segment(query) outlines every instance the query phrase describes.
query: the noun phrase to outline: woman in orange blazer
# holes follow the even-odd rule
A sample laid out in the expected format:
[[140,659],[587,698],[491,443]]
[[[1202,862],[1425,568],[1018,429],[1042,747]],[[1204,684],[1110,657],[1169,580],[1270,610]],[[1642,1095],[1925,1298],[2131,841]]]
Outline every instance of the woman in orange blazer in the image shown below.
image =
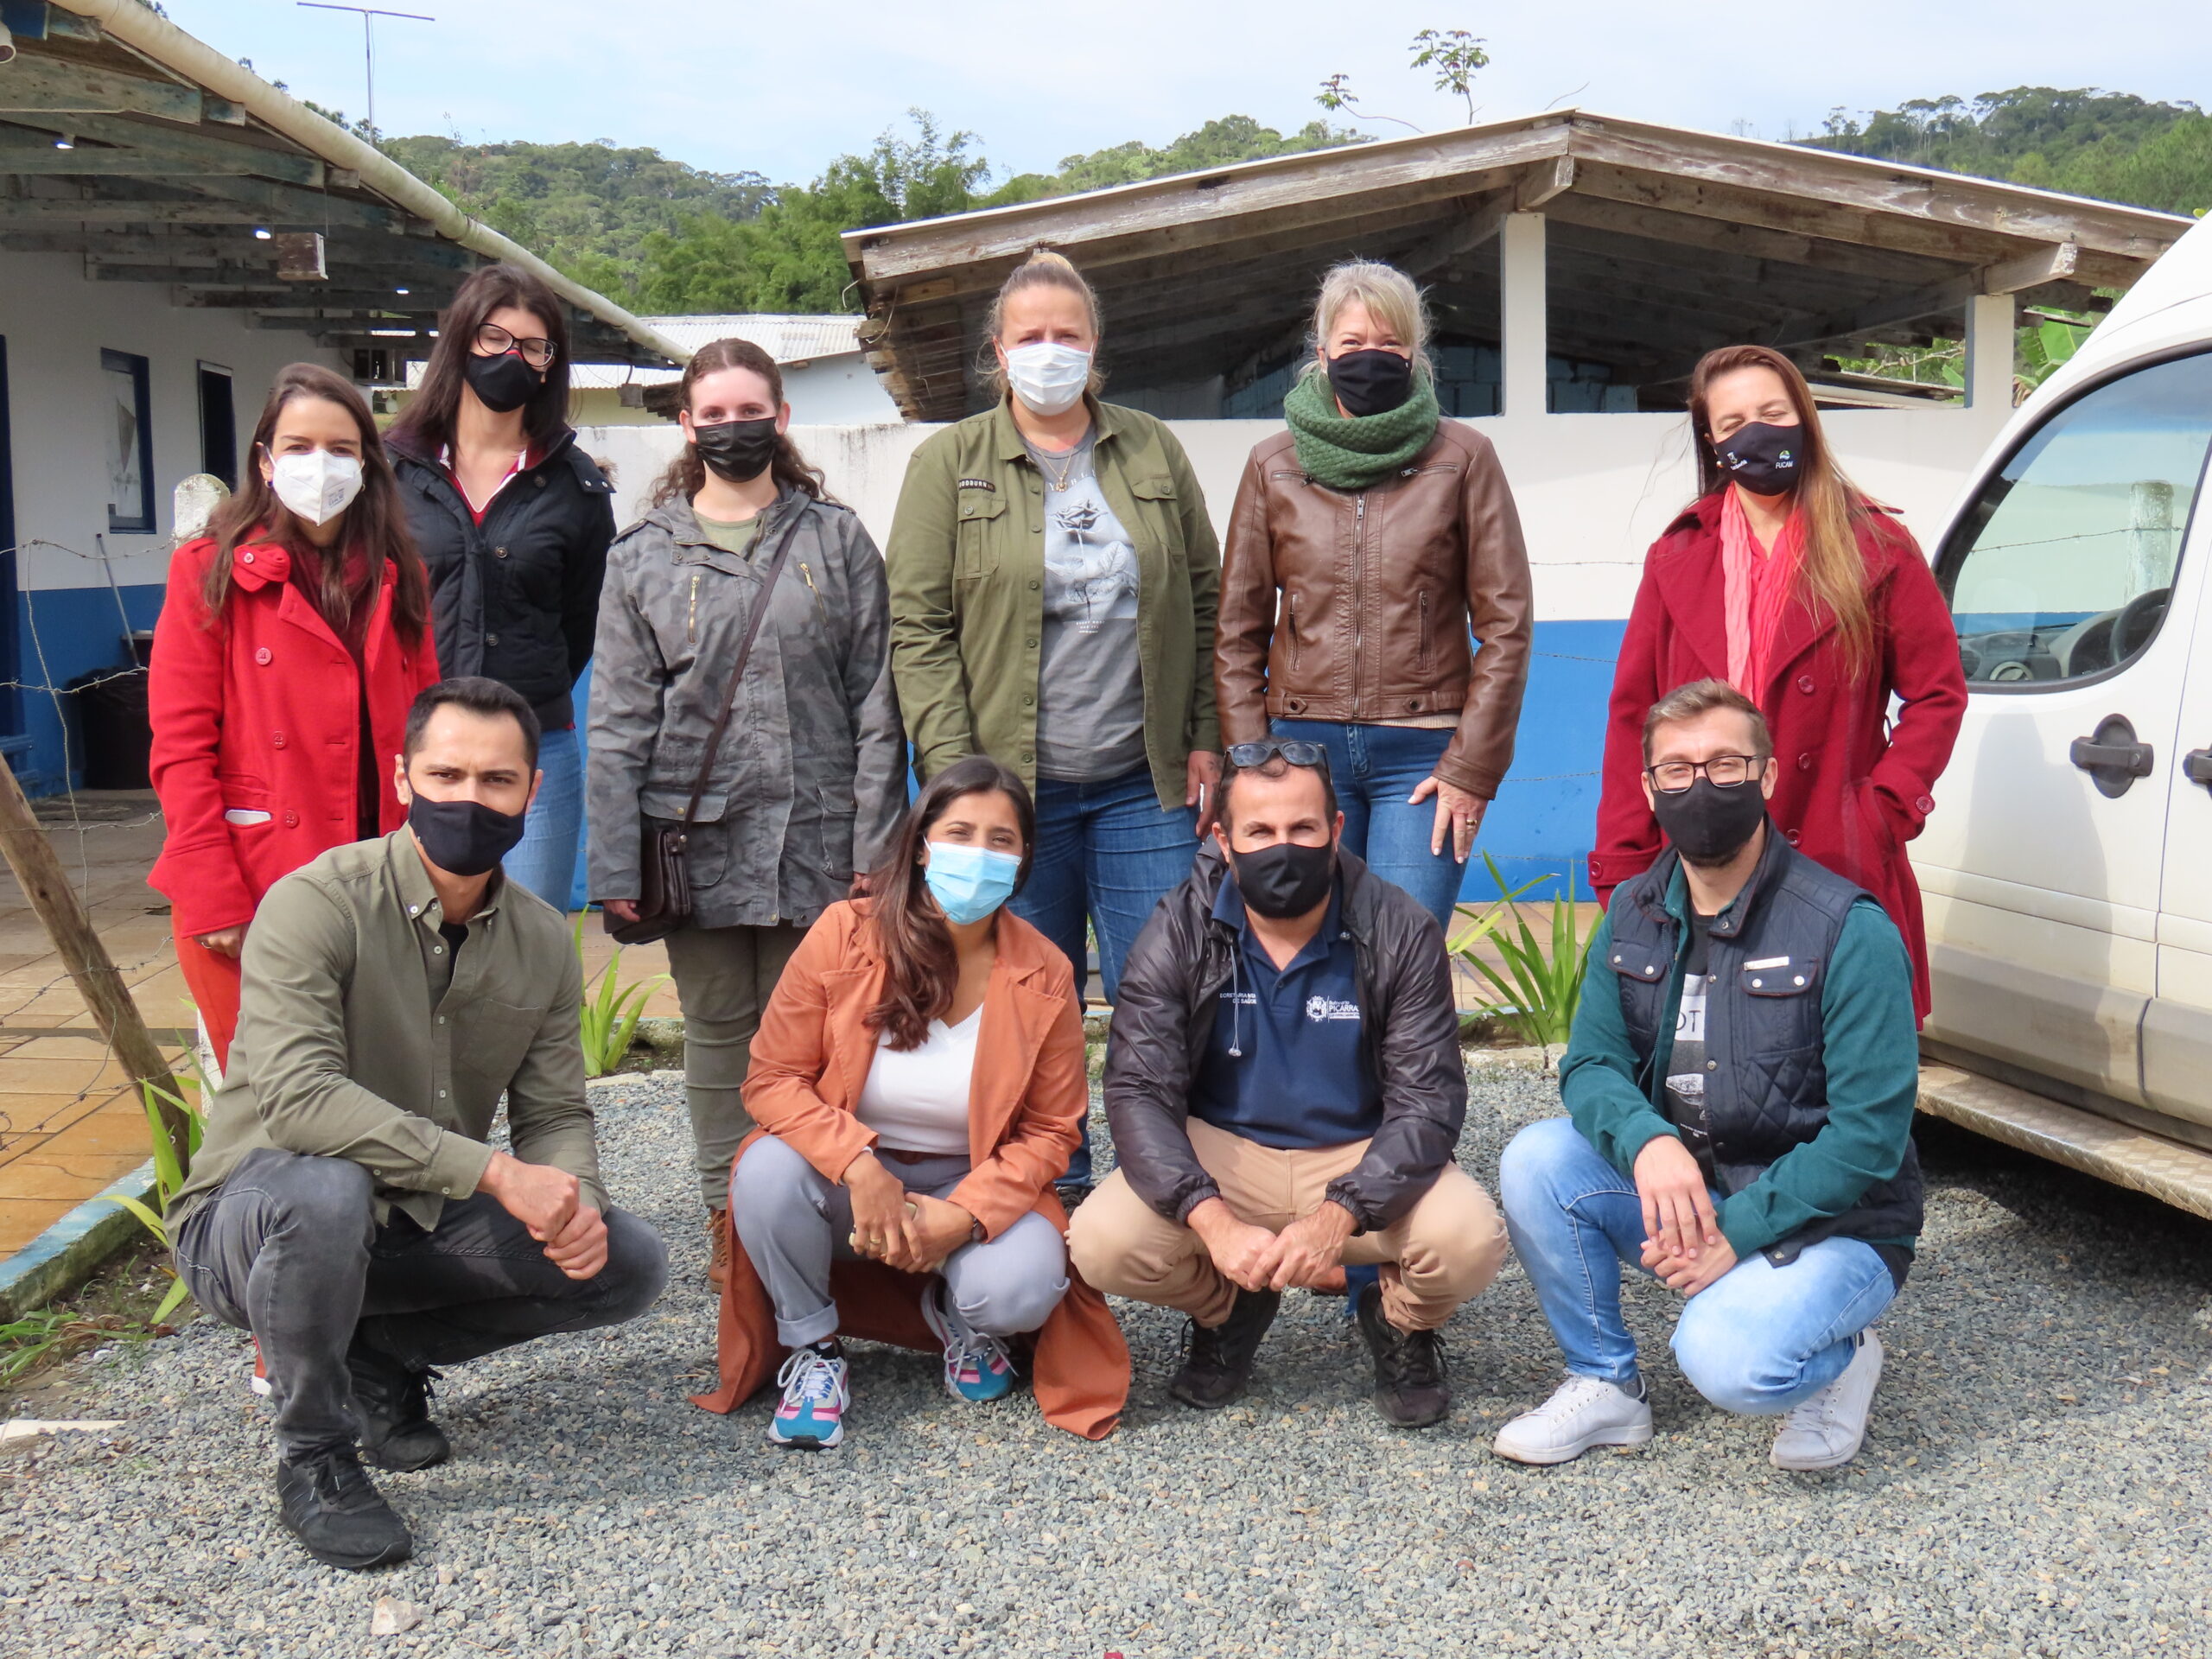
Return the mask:
[[947,1391],[972,1404],[1003,1397],[1014,1386],[1013,1341],[1033,1334],[1034,1392],[1049,1422],[1090,1439],[1114,1428],[1130,1383],[1128,1351],[1103,1296],[1076,1277],[1066,1259],[1065,1213],[1055,1193],[1089,1104],[1083,1027],[1068,959],[1033,927],[1002,907],[1027,874],[1035,820],[1030,795],[1015,773],[980,755],[958,761],[933,778],[899,823],[863,899],[834,905],[810,930],[772,996],[753,1044],[744,1103],[758,1126],[741,1148],[730,1184],[731,1265],[725,1281],[718,1355],[722,1388],[696,1403],[727,1412],[775,1373],[782,1392],[767,1437],[779,1446],[818,1450],[840,1444],[852,1389],[840,1333],[943,1352]]

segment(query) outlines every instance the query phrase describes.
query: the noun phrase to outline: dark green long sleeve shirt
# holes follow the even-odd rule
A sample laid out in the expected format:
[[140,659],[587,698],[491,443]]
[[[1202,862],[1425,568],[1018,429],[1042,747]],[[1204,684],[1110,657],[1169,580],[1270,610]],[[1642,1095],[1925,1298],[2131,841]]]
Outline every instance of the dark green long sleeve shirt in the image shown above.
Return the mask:
[[[1861,899],[1847,917],[1822,985],[1823,1058],[1828,1086],[1828,1121],[1814,1138],[1777,1160],[1753,1184],[1723,1201],[1717,1212],[1720,1229],[1739,1259],[1776,1243],[1813,1223],[1848,1211],[1874,1185],[1895,1176],[1904,1159],[1917,1094],[1918,1056],[1909,959],[1897,928],[1872,899]],[[1611,917],[1601,922],[1589,947],[1590,974],[1560,1067],[1562,1097],[1580,1132],[1624,1176],[1631,1176],[1637,1153],[1656,1135],[1678,1134],[1660,1105],[1681,989],[1683,957],[1678,953],[1659,1052],[1647,1068],[1632,1049],[1610,961]],[[1678,870],[1665,902],[1679,925],[1688,923],[1686,880]],[[1867,1240],[1910,1249],[1913,1238]]]

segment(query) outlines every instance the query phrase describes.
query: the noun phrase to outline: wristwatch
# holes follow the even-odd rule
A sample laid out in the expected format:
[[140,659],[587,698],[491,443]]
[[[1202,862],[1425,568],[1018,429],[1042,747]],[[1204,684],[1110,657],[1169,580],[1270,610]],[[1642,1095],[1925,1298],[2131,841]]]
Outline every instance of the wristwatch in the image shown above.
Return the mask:
[[970,1243],[979,1243],[986,1241],[988,1236],[982,1222],[978,1218],[972,1221],[969,1239]]

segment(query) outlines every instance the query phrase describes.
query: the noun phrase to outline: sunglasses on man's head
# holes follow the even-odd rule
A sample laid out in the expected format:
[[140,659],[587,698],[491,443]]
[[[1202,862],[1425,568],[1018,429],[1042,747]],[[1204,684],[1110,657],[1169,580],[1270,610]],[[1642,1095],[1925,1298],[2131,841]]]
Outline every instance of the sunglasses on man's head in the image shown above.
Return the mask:
[[1230,745],[1224,752],[1228,764],[1239,771],[1261,766],[1278,756],[1293,766],[1328,770],[1327,752],[1324,745],[1308,741],[1272,739]]

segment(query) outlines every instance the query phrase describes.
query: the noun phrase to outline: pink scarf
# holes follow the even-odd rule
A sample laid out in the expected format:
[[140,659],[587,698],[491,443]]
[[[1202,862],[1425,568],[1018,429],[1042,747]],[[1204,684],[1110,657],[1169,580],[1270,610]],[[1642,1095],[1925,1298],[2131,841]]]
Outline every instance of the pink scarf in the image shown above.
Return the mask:
[[1720,525],[1729,681],[1755,703],[1762,699],[1770,672],[1772,654],[1788,603],[1796,586],[1803,537],[1802,517],[1793,510],[1772,550],[1760,550],[1734,486],[1725,492]]

